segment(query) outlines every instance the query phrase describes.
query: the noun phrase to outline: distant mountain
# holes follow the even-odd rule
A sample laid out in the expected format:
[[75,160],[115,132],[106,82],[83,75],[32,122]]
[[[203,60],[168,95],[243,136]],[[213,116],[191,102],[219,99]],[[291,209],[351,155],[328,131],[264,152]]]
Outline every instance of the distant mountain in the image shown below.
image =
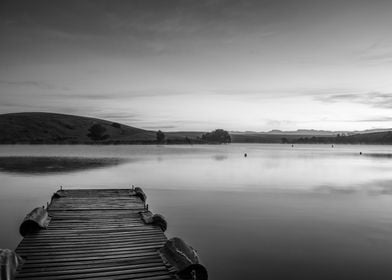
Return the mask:
[[346,131],[329,131],[323,130],[305,129],[299,129],[295,131],[288,131],[272,130],[267,133],[270,134],[282,134],[289,135],[287,134],[294,135],[303,135],[322,136],[335,136],[338,134],[343,135],[341,134],[347,135],[351,134],[354,132]]
[[[0,144],[25,143],[60,144],[79,144],[83,143],[87,144],[98,143],[142,143],[156,141],[156,132],[141,129],[121,124],[100,119],[71,115],[53,113],[33,112],[28,112],[24,113],[18,113],[4,114],[0,115]],[[98,129],[91,131],[91,128],[95,125]]]
[[322,136],[335,136],[339,134],[342,135],[349,135],[357,133],[358,132],[346,131],[328,131],[324,130],[304,129],[300,129],[293,131],[284,131],[275,129],[267,132],[253,132],[249,131],[243,132],[234,131],[230,133],[237,134],[253,134],[274,135],[301,135]]
[[322,135],[328,136],[345,135],[361,134],[368,133],[385,132],[392,131],[392,128],[386,128],[384,129],[371,129],[359,131],[330,131],[326,130],[304,129],[300,129],[293,131],[284,131],[275,129],[267,132],[244,131],[232,131],[229,133],[236,134],[267,134],[278,135],[282,134],[287,135],[309,135],[313,136]]

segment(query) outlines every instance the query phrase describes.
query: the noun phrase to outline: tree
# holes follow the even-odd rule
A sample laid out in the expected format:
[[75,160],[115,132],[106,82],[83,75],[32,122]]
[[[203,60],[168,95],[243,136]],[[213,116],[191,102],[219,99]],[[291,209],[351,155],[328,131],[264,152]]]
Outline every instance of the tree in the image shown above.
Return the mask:
[[113,122],[111,125],[112,127],[117,128],[121,128],[121,124],[119,123]]
[[156,134],[157,143],[164,143],[165,139],[165,134],[160,130],[158,130]]
[[202,135],[202,140],[203,140],[209,143],[231,143],[231,138],[228,132],[222,129],[216,129],[216,130]]
[[86,135],[95,141],[102,140],[103,140],[109,137],[110,136],[103,134],[106,132],[106,128],[99,124],[93,124],[89,129],[89,133]]

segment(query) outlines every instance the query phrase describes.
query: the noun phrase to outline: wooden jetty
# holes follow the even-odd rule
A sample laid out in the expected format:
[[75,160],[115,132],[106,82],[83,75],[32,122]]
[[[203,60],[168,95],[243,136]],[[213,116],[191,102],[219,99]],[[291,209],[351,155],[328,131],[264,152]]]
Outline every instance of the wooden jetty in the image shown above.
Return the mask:
[[207,279],[207,273],[203,266],[200,271],[196,252],[190,247],[185,249],[185,253],[191,256],[184,259],[181,255],[177,256],[173,255],[182,245],[177,246],[177,240],[168,241],[164,233],[166,223],[161,216],[152,214],[147,208],[144,193],[138,189],[73,189],[61,190],[54,194],[50,203],[45,211],[37,208],[34,213],[27,216],[20,229],[24,238],[14,252],[23,259],[23,263],[16,271],[15,279],[53,280],[76,279],[135,279],[152,280],[175,279]]

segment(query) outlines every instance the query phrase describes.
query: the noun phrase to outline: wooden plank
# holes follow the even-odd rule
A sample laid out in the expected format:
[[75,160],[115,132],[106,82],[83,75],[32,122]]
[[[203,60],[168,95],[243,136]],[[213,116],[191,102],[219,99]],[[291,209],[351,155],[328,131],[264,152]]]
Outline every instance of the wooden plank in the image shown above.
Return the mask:
[[146,212],[144,202],[129,189],[78,189],[76,190],[62,190],[60,197],[53,198],[47,209],[51,219],[49,226],[37,232],[26,235],[15,251],[25,259],[25,263],[18,271],[16,279],[33,279],[38,280],[55,279],[136,279],[153,280],[176,279],[173,273],[166,267],[157,251],[163,246],[167,239],[161,229],[156,226],[143,224],[139,214],[140,210]]

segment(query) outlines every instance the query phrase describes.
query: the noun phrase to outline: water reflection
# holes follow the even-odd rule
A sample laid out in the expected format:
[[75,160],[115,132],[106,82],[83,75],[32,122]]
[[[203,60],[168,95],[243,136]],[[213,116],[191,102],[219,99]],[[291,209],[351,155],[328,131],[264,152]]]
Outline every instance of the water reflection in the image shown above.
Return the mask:
[[228,157],[225,155],[214,155],[213,158],[217,161],[222,161],[227,159]]
[[323,185],[315,188],[312,190],[316,193],[325,194],[353,194],[358,192],[360,190],[356,188],[344,187],[340,187],[328,185]]
[[133,184],[144,188],[153,212],[164,214],[169,223],[167,237],[179,236],[197,249],[212,279],[270,279],[275,280],[298,279],[304,280],[323,279],[332,280],[391,279],[392,235],[392,161],[388,155],[392,154],[392,146],[338,145],[333,149],[328,145],[267,145],[132,146],[14,146],[0,147],[0,215],[0,247],[15,248],[20,240],[18,228],[25,215],[35,207],[45,204],[61,184],[66,188],[125,188]]
[[309,192],[267,192],[177,191],[149,190],[148,194],[152,199],[151,204],[169,219],[168,235],[178,235],[190,242],[198,251],[209,270],[212,279],[270,279],[275,280],[298,279],[304,280],[323,279],[329,280],[390,279],[392,272],[389,262],[392,256],[391,219],[390,199],[385,200],[380,197],[372,197],[350,194],[335,193],[328,195]]
[[119,158],[95,158],[73,157],[0,157],[0,172],[12,173],[35,174],[39,175],[51,173],[63,173],[79,171],[114,166],[130,161],[129,159]]
[[332,195],[337,194],[341,195],[360,194],[367,196],[373,196],[388,195],[386,196],[392,195],[392,180],[375,180],[362,183],[357,185],[351,186],[326,185],[321,185],[312,189],[312,193],[323,194],[328,194]]

